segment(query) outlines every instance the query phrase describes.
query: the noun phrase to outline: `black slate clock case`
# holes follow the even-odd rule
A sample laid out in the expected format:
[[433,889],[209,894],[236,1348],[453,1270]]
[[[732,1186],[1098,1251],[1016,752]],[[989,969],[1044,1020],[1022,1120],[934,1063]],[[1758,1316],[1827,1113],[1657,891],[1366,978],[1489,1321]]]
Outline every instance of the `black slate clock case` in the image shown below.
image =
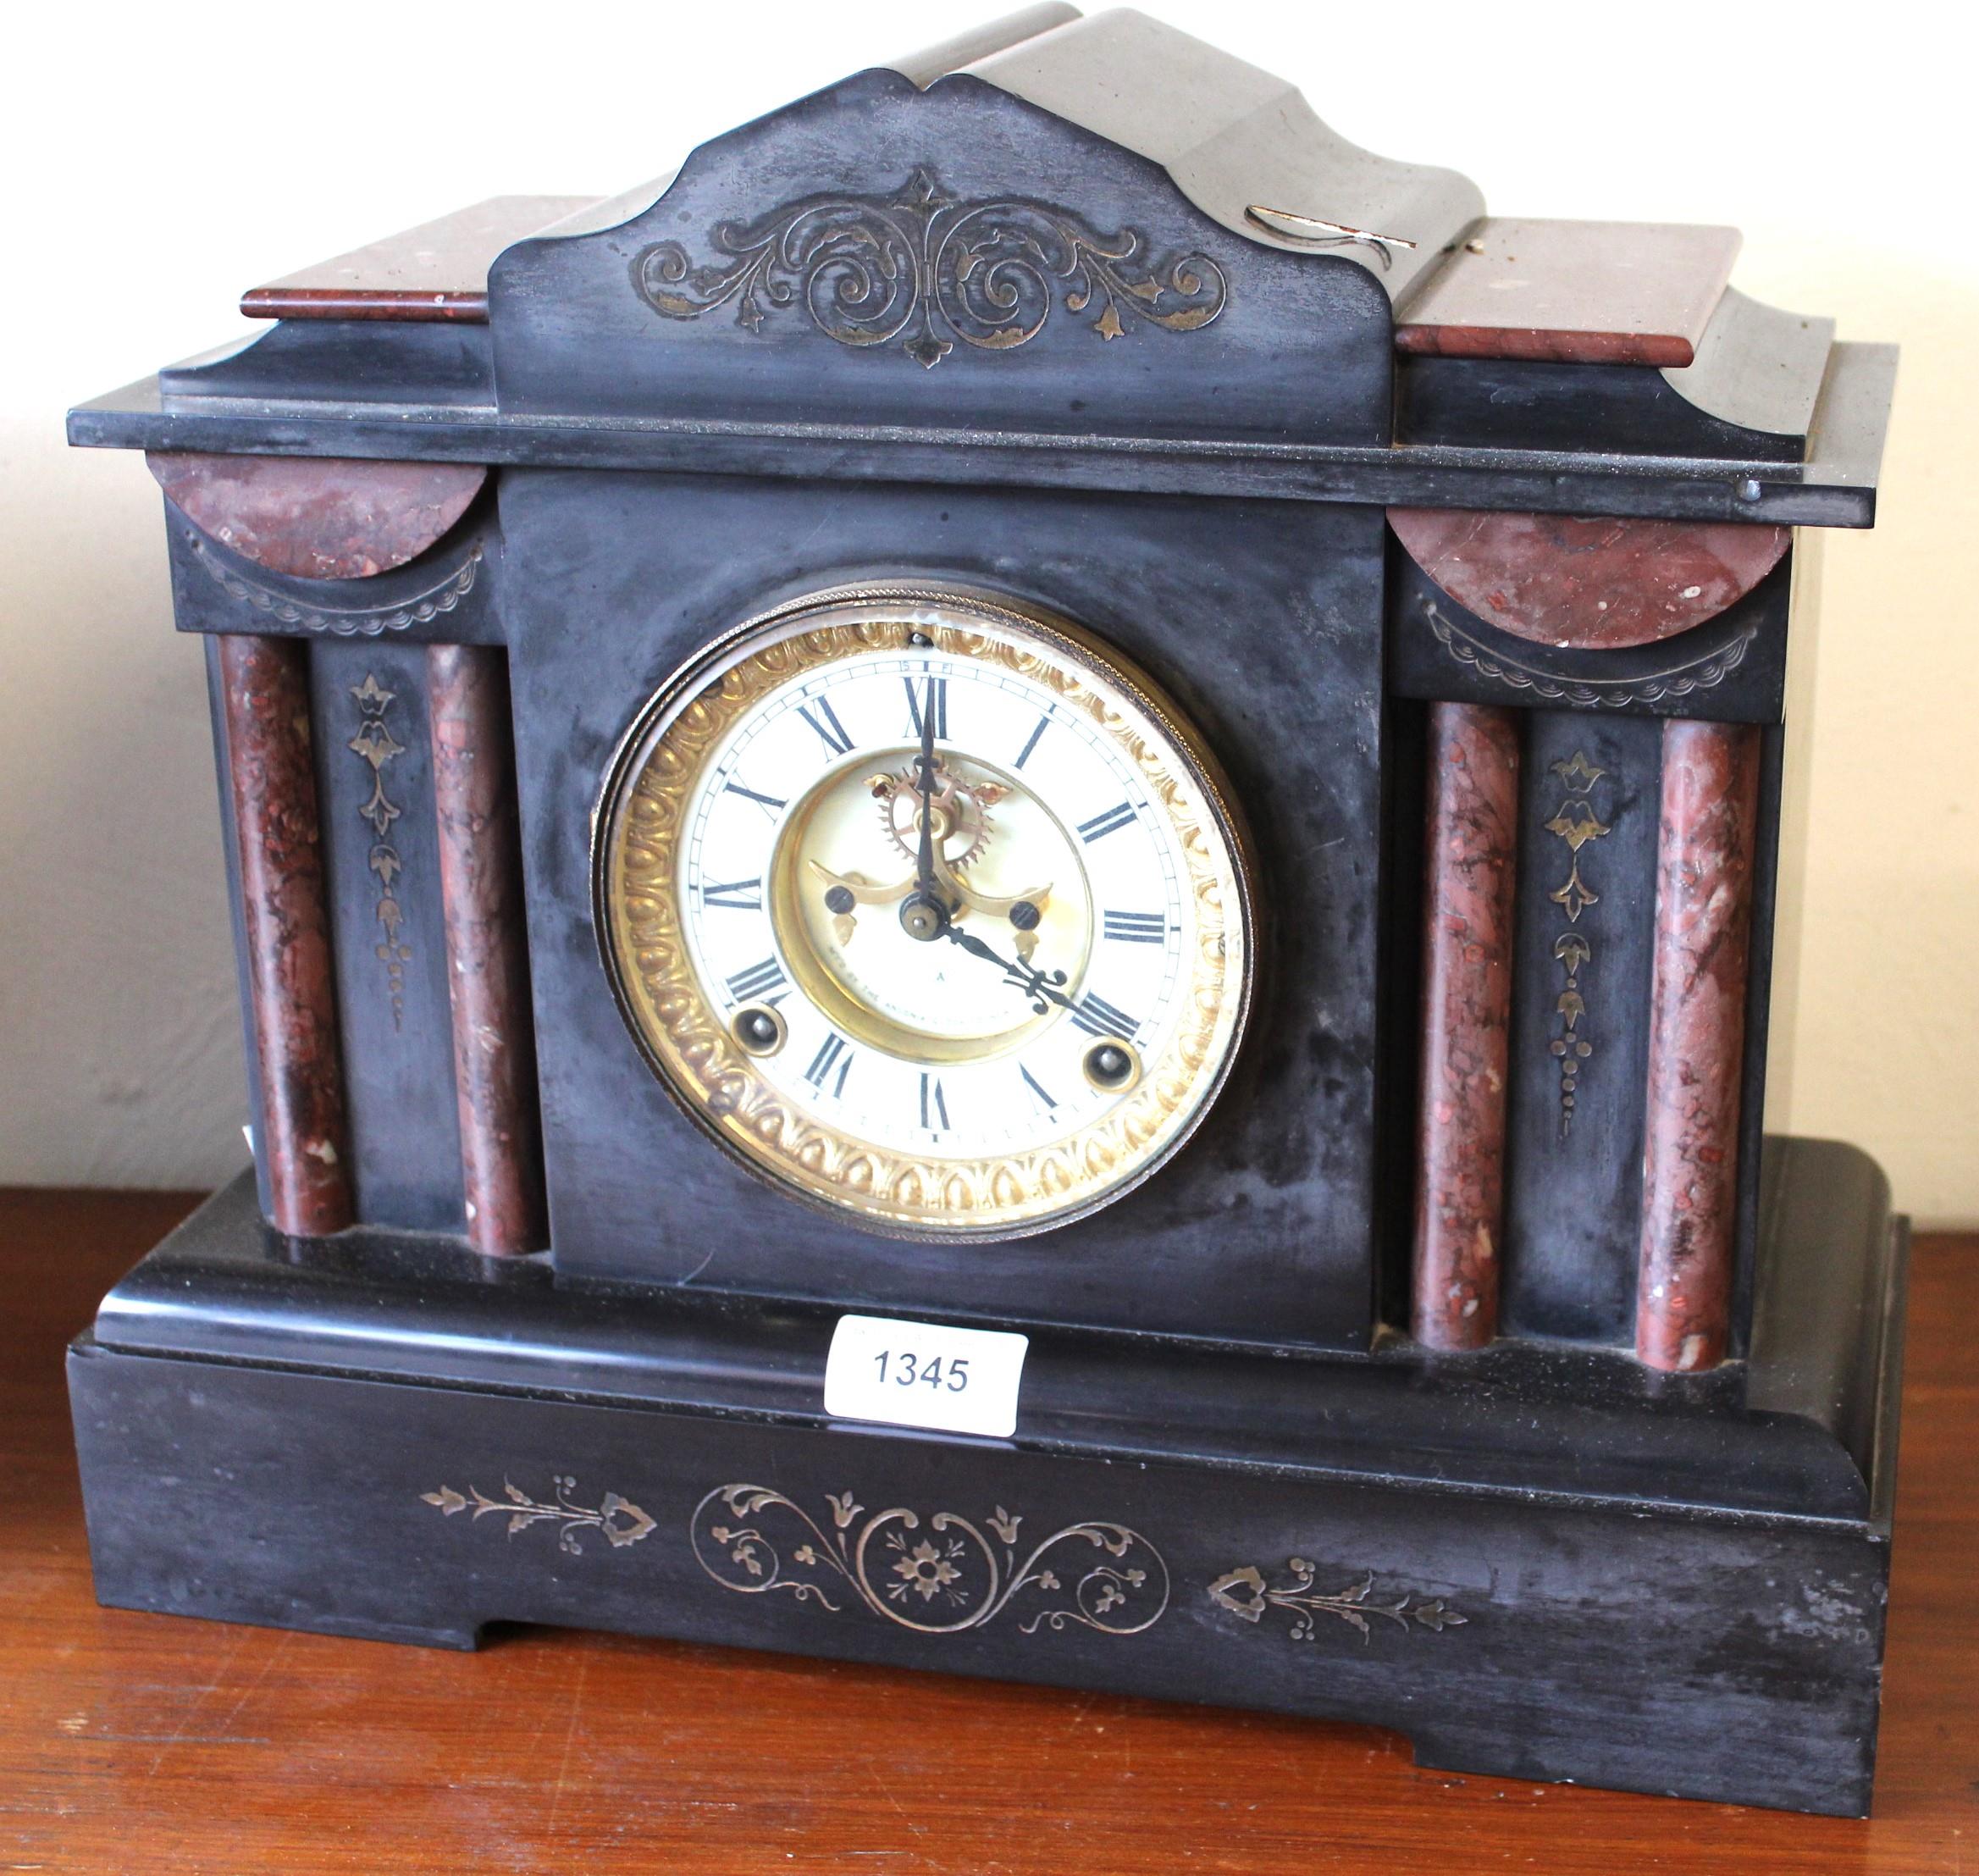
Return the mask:
[[[1520,690],[1490,661],[1537,656],[1435,591],[1388,531],[1395,505],[1860,526],[1871,517],[1888,359],[1839,346],[1796,456],[1690,402],[1665,373],[1396,357],[1396,307],[1482,208],[1461,178],[1363,158],[1384,213],[1301,246],[1259,231],[1218,166],[1143,155],[1190,97],[1228,107],[1260,75],[1129,14],[1053,53],[1053,8],[982,38],[1034,67],[986,78],[944,53],[850,79],[701,147],[672,180],[500,257],[483,325],[302,318],[73,413],[75,440],[158,450],[489,463],[489,490],[412,565],[364,580],[299,580],[261,568],[168,508],[180,628],[307,639],[326,856],[359,1223],[331,1238],[285,1237],[257,1216],[252,1180],[223,1193],[113,1292],[70,1369],[99,1592],[108,1602],[466,1646],[495,1619],[561,1621],[1375,1720],[1407,1729],[1425,1762],[1844,1812],[1867,1804],[1894,1448],[1903,1236],[1878,1174],[1848,1149],[1759,1144],[1773,844],[1763,843],[1747,1071],[1736,1358],[1705,1375],[1656,1377],[1626,1355],[1641,1094],[1587,1127],[1574,1204],[1510,1165],[1507,1338],[1479,1356],[1434,1359],[1407,1341],[1426,699],[1513,702],[1545,760],[1588,741],[1639,772],[1674,711],[1766,724],[1762,822],[1777,820],[1789,568],[1702,628],[1739,647],[1707,694],[1658,689],[1638,656],[1563,653]],[[1150,1181],[1095,1215],[1036,1237],[956,1247],[885,1237],[791,1201],[713,1147],[651,1076],[611,997],[593,913],[592,826],[611,755],[644,702],[709,639],[792,598],[880,578],[1006,595],[1075,620],[1154,678],[1225,768],[1253,845],[1260,914],[1256,1005],[1233,1076],[1194,1139]],[[406,805],[429,788],[418,659],[446,643],[506,648],[550,1248],[505,1262],[464,1248],[447,999],[429,939],[384,1016],[352,819],[364,803],[341,700],[370,680],[405,697]],[[1033,1342],[1017,1436],[994,1442],[827,1423],[819,1382],[833,1320],[845,1308],[1026,1329]],[[937,1513],[968,1518],[971,1579],[937,1621],[860,1559]],[[401,890],[410,928],[437,926],[435,868],[408,863]],[[955,230],[1009,226],[987,269],[963,269]],[[1654,860],[1654,783],[1627,838]],[[1225,171],[1272,137],[1228,132]]]
[[[502,501],[538,1037],[553,1237],[561,1270],[1003,1320],[1051,1320],[1247,1339],[1365,1346],[1370,1325],[1380,718],[1378,636],[1347,623],[1379,600],[1383,522],[1374,510],[1215,501],[1179,518],[1158,497],[561,473],[506,478]],[[1198,1136],[1147,1187],[1088,1218],[1033,1238],[957,1247],[884,1237],[793,1202],[715,1150],[652,1076],[602,983],[587,836],[602,773],[635,708],[717,629],[783,599],[879,574],[1013,594],[1079,621],[1158,679],[1225,761],[1252,830],[1267,938],[1249,1044]]]
[[[1379,282],[1352,260],[1260,252],[1184,202],[1154,163],[966,75],[923,90],[897,71],[869,72],[698,149],[653,208],[615,229],[512,247],[490,275],[495,379],[504,407],[569,419],[598,413],[783,425],[859,418],[955,453],[952,482],[510,473],[500,490],[550,1200],[560,1269],[1002,1320],[1053,1320],[1283,1342],[1365,1347],[1372,1320],[1384,521],[1378,507],[1213,500],[1187,505],[1126,491],[976,486],[964,436],[987,431],[1094,441],[1169,436],[1385,446],[1390,440],[1390,311]],[[795,1206],[722,1158],[674,1110],[600,995],[586,833],[601,773],[633,710],[711,636],[774,604],[864,578],[956,584],[1025,599],[1083,625],[1158,679],[1228,769],[1257,843],[1266,950],[1250,1047],[1197,1138],[1152,1187],[1042,1238],[956,1247],[900,1242]],[[971,344],[948,317],[971,309],[940,249],[958,223],[1011,215],[1009,303],[975,302],[1031,336],[1008,347]],[[783,241],[793,218],[765,202],[810,206],[799,230],[852,229],[802,304],[782,307],[723,250]],[[1089,308],[1056,307],[1023,241],[1091,244]],[[885,345],[820,342],[877,296],[909,324]],[[1138,316],[1148,304],[1109,277],[1217,311],[1204,325],[1169,332]],[[656,316],[650,293],[693,295],[696,266],[744,279],[706,281],[699,317]],[[1127,330],[1096,343],[1093,324],[1110,296]],[[1145,229],[1144,252],[1115,262],[1120,229]],[[940,356],[926,366],[909,352],[923,328]]]

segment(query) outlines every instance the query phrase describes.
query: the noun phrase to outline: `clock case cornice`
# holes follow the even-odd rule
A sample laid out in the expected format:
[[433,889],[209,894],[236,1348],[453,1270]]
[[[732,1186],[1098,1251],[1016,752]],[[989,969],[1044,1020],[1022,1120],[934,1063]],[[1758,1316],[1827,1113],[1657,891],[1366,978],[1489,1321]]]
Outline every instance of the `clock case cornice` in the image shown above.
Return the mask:
[[[1894,350],[1831,342],[1832,330],[1722,291],[1685,367],[1422,353],[1410,313],[1490,244],[1481,197],[1461,176],[1369,157],[1329,132],[1289,86],[1135,14],[1042,8],[965,44],[857,75],[700,147],[667,182],[593,208],[494,257],[480,302],[419,307],[408,294],[362,307],[290,296],[272,329],[77,407],[69,418],[75,444],[163,451],[893,480],[1833,526],[1871,523]],[[827,270],[817,296],[777,246],[837,229],[862,250],[904,316],[859,325]],[[1028,236],[1052,264],[1020,282],[1003,324],[953,321],[967,296],[954,267],[973,238],[1001,233],[971,277],[979,284]],[[1609,414],[1597,442],[1578,416],[1595,392]]]

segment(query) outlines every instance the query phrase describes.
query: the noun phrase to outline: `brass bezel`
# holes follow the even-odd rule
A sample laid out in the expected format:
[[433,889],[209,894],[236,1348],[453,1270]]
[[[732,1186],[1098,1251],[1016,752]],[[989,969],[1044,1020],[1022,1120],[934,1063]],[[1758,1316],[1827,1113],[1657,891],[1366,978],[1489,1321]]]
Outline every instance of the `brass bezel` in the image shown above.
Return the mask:
[[[727,630],[680,667],[634,716],[606,768],[592,814],[590,853],[594,929],[606,979],[636,1045],[676,1105],[754,1176],[804,1204],[882,1236],[936,1242],[997,1242],[1038,1234],[1088,1216],[1135,1189],[1175,1155],[1216,1103],[1243,1043],[1253,994],[1258,949],[1252,851],[1219,765],[1193,729],[1138,667],[1073,623],[1025,602],[959,586],[878,582],[824,589],[789,600]],[[747,704],[808,667],[931,636],[936,647],[981,656],[983,645],[1078,706],[1134,751],[1146,783],[1183,827],[1182,852],[1197,893],[1198,944],[1205,955],[1235,927],[1241,955],[1234,973],[1224,955],[1205,997],[1201,956],[1184,998],[1193,1012],[1122,1100],[1090,1126],[1059,1141],[992,1160],[914,1155],[838,1133],[806,1110],[793,1110],[739,1048],[702,989],[686,949],[671,871],[679,809],[700,766],[678,764],[666,785],[654,781],[652,759],[663,739],[701,708],[700,747],[711,745]],[[637,881],[641,925],[635,930],[616,870],[634,809],[645,816],[639,850],[661,855]],[[755,683],[719,695],[729,715],[717,718],[705,702],[742,670],[757,639],[804,651]],[[1173,750],[1180,773],[1108,708],[1105,689],[1125,695]],[[1222,902],[1220,874],[1187,838],[1189,822],[1212,824],[1229,857],[1235,904]],[[988,631],[897,615],[909,608],[945,608],[981,620]],[[859,609],[881,616],[802,629],[804,617]],[[1022,665],[1024,640],[1038,644],[1035,670]]]

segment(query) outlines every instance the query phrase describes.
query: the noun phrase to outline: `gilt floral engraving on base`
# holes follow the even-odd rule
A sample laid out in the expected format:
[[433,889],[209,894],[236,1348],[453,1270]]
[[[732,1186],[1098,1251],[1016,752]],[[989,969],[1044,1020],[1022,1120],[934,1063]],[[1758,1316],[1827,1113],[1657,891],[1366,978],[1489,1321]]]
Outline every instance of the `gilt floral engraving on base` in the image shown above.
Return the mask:
[[532,1499],[511,1482],[505,1481],[502,1497],[491,1499],[471,1483],[465,1494],[445,1484],[419,1497],[449,1519],[469,1510],[473,1524],[492,1514],[505,1518],[508,1536],[545,1524],[555,1526],[558,1549],[571,1556],[583,1554],[581,1534],[588,1530],[600,1532],[612,1548],[622,1548],[643,1541],[655,1528],[655,1520],[636,1504],[615,1492],[606,1492],[594,1508],[574,1503],[575,1477],[559,1475],[553,1479],[554,1501],[546,1504]]
[[1247,1566],[1227,1573],[1208,1585],[1208,1594],[1220,1608],[1249,1623],[1258,1624],[1269,1608],[1281,1608],[1291,1613],[1290,1639],[1304,1642],[1314,1640],[1322,1614],[1357,1630],[1365,1644],[1378,1621],[1411,1632],[1412,1625],[1436,1633],[1467,1624],[1468,1619],[1440,1600],[1394,1597],[1391,1591],[1377,1592],[1373,1572],[1331,1592],[1318,1591],[1318,1567],[1303,1558],[1291,1558],[1286,1564],[1287,1580],[1273,1583],[1256,1567]]
[[1145,1537],[1121,1525],[1095,1521],[1064,1526],[1019,1556],[1021,1519],[998,1506],[981,1525],[954,1512],[940,1511],[926,1519],[906,1507],[866,1513],[850,1491],[824,1495],[831,1510],[829,1531],[789,1497],[770,1488],[740,1482],[711,1490],[695,1509],[689,1530],[695,1555],[710,1577],[726,1589],[745,1594],[781,1593],[835,1613],[854,1599],[875,1613],[922,1634],[951,1634],[984,1626],[1013,1608],[1021,1634],[1075,1624],[1104,1634],[1129,1636],[1153,1626],[1167,1608],[1170,1579],[1160,1554]]
[[928,168],[916,168],[891,197],[821,193],[780,206],[753,222],[722,221],[710,233],[715,260],[697,265],[681,242],[666,240],[642,249],[631,265],[635,290],[657,314],[687,321],[732,304],[736,323],[754,335],[773,313],[799,304],[817,330],[845,346],[870,347],[894,342],[923,368],[933,368],[960,343],[981,351],[1010,351],[1036,337],[1059,302],[1103,341],[1123,336],[1142,321],[1176,333],[1206,327],[1224,309],[1227,279],[1213,258],[1192,251],[1152,256],[1146,235],[1131,228],[1105,235],[1062,208],[1022,199],[964,202],[946,191]]

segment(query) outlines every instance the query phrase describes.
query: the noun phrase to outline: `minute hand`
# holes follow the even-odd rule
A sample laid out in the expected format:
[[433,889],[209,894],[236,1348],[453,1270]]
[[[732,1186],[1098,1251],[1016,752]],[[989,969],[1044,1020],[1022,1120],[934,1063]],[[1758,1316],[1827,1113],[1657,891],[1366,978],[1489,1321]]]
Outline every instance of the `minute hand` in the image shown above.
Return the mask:
[[919,835],[915,883],[918,893],[941,903],[944,915],[954,910],[938,899],[935,848],[932,823],[935,787],[935,680],[930,675],[921,710],[921,731],[916,768],[916,789],[920,797]]
[[1067,979],[1062,969],[1048,974],[1007,959],[979,938],[951,925],[945,928],[943,935],[970,953],[1003,969],[1007,979],[1030,998],[1037,1014],[1045,1013],[1047,999],[1068,1010],[1075,1010],[1076,1004],[1053,985],[1063,984]]

